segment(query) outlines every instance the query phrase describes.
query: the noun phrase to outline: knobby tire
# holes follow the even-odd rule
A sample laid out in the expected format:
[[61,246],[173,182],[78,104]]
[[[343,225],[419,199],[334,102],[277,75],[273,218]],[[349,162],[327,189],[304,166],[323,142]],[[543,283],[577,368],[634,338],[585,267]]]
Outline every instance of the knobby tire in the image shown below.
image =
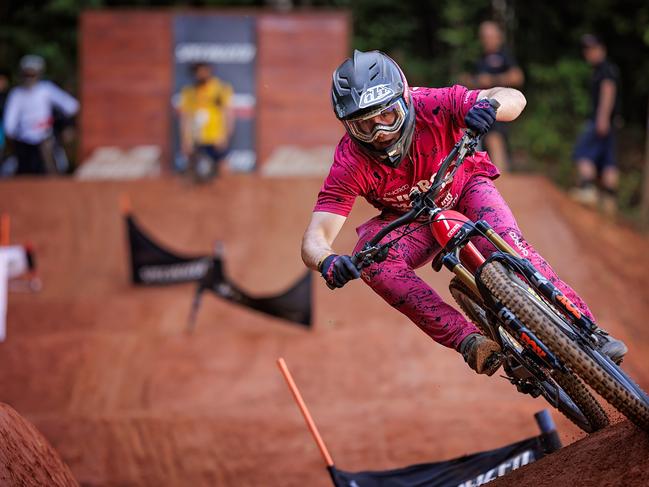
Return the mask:
[[[580,424],[580,420],[571,414],[570,407],[560,402],[557,409],[567,418],[580,428],[589,433],[602,429],[609,424],[608,416],[599,403],[592,395],[581,380],[573,374],[556,371],[552,371],[551,376],[556,383],[571,399],[587,420],[588,425]],[[474,293],[461,281],[455,276],[449,286],[451,294],[464,313],[480,330],[484,334],[492,338],[490,328],[483,322],[484,318],[480,316],[481,304],[481,299],[475,297]],[[500,284],[504,288],[514,286],[510,281],[505,280]],[[503,289],[502,294],[507,293],[507,289]],[[494,295],[500,296],[500,292]]]
[[576,343],[565,334],[555,320],[562,319],[554,314],[547,305],[524,289],[525,285],[499,262],[494,261],[486,264],[482,271],[482,281],[489,291],[523,322],[532,332],[576,374],[619,411],[642,429],[649,431],[649,406],[607,372]]

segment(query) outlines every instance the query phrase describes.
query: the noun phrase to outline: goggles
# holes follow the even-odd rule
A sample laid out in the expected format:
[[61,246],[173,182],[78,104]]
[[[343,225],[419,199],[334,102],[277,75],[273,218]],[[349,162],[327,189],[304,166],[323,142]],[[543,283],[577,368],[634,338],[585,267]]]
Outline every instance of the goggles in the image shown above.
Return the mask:
[[382,107],[354,118],[343,121],[351,135],[363,142],[368,143],[374,142],[378,135],[382,133],[392,135],[400,130],[406,118],[407,110],[403,98],[399,98],[386,107]]

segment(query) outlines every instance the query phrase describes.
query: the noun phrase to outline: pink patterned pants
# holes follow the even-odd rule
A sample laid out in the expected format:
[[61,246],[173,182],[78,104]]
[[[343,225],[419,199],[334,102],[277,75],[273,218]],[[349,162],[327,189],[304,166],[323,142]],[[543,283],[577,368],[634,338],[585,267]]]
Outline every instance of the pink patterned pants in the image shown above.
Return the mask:
[[[469,334],[479,332],[477,328],[455,309],[449,305],[425,282],[416,275],[414,270],[430,262],[440,249],[428,226],[424,226],[404,237],[391,248],[388,258],[384,262],[372,264],[361,272],[363,280],[390,305],[405,315],[434,340],[447,347],[457,349],[464,338]],[[482,219],[489,223],[499,235],[515,248],[527,251],[527,259],[591,319],[592,315],[584,302],[569,286],[559,279],[551,267],[523,237],[510,209],[491,180],[481,175],[471,179],[464,189],[455,209],[474,221]],[[391,213],[385,213],[373,218],[356,229],[360,238],[353,252],[361,250],[364,244],[382,228],[399,216]],[[483,238],[473,240],[478,249],[487,257],[495,248]],[[404,230],[398,229],[387,236],[385,240],[393,238]]]

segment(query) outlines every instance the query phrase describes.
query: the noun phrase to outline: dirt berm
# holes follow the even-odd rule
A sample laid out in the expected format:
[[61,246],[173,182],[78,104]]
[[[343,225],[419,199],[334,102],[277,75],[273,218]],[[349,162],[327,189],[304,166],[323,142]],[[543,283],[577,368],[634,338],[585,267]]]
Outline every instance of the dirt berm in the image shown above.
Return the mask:
[[[11,405],[41,431],[83,486],[330,486],[323,464],[274,362],[284,356],[338,466],[346,470],[383,469],[449,458],[510,443],[538,433],[532,414],[546,406],[542,400],[520,395],[505,380],[474,375],[455,351],[440,347],[358,281],[332,293],[317,276],[314,281],[315,325],[310,332],[209,296],[205,298],[193,336],[185,333],[194,286],[188,285],[136,289],[129,282],[124,223],[117,207],[121,193],[129,193],[137,220],[157,240],[185,254],[210,253],[216,239],[224,242],[227,270],[235,283],[253,294],[278,293],[303,274],[299,244],[321,183],[321,179],[272,179],[232,175],[201,187],[192,187],[174,178],[133,182],[76,182],[68,180],[16,180],[0,182],[0,210],[11,214],[13,242],[32,241],[45,288],[40,294],[12,293],[9,300],[7,340],[0,345],[0,401]],[[574,204],[542,177],[513,176],[497,182],[518,218],[524,234],[591,306],[600,322],[630,345],[625,367],[644,389],[649,389],[649,245],[647,239]],[[639,435],[611,451],[609,461],[592,462],[599,468],[586,471],[577,461],[560,465],[592,483],[627,473],[642,439]],[[359,200],[334,248],[349,253],[357,239],[353,228],[376,212]],[[447,300],[449,275],[425,268],[420,272]],[[569,422],[554,414],[565,445],[583,437]],[[624,426],[588,439],[587,446],[615,434],[629,434]],[[7,444],[0,441],[0,455],[8,457]]]
[[62,462],[60,457],[43,436],[39,433],[35,427],[23,418],[13,409],[7,405],[0,403],[0,437],[1,441],[0,454],[0,484],[4,487],[40,487],[44,486],[57,487],[69,487],[78,485],[68,467]]
[[649,486],[649,435],[628,422],[624,421],[587,437],[537,462],[524,467],[490,484],[494,487],[552,487],[563,486],[586,487],[629,486]]

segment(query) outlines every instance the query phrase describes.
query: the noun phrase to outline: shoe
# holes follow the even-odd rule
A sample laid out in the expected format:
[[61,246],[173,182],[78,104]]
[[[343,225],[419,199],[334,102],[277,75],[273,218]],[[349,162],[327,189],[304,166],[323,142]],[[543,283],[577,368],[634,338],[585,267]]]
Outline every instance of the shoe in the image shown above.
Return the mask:
[[476,373],[491,376],[496,372],[502,363],[501,348],[496,342],[478,333],[473,333],[464,338],[460,345],[459,350],[465,361]]
[[608,194],[603,194],[600,199],[600,209],[605,216],[609,218],[614,218],[617,213],[617,203],[616,196]]
[[597,336],[599,343],[599,351],[610,358],[615,363],[619,365],[628,351],[628,347],[621,340],[613,338],[609,333],[602,329],[598,329],[595,333]]
[[593,185],[587,185],[589,186],[571,188],[570,195],[573,200],[584,205],[592,207],[596,207],[598,202],[598,195],[597,188]]

